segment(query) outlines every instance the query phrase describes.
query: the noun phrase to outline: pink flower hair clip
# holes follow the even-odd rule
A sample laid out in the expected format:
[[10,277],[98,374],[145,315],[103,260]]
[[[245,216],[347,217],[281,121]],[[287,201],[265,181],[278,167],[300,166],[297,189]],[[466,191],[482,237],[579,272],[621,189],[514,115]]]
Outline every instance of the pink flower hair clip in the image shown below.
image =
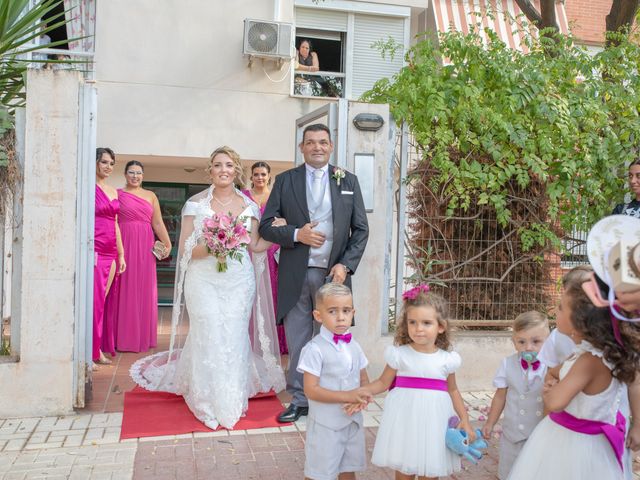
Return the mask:
[[428,284],[421,284],[403,293],[402,298],[404,300],[415,300],[419,294],[423,292],[426,293],[430,291],[430,288]]

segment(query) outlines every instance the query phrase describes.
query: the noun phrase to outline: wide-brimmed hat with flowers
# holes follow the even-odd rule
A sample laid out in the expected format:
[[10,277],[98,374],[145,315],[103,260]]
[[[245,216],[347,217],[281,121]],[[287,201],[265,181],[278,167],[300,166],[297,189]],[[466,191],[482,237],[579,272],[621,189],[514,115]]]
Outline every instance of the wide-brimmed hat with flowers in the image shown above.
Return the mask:
[[[595,274],[591,281],[583,284],[583,288],[593,303],[597,306],[609,306],[613,315],[621,320],[637,321],[640,319],[629,319],[623,316],[614,308],[615,288],[621,281],[620,276],[622,271],[626,275],[627,283],[637,281],[640,277],[637,273],[639,266],[635,265],[629,253],[633,247],[640,245],[640,219],[626,215],[612,215],[602,219],[595,224],[590,231],[587,238],[587,255]],[[608,293],[604,294],[601,287],[604,282],[608,288]],[[640,252],[639,246],[636,251]]]

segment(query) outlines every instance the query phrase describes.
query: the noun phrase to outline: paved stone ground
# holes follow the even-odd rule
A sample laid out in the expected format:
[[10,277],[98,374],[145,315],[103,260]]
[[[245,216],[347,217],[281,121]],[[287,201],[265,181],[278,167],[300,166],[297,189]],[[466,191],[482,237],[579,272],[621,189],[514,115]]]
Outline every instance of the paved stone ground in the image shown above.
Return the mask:
[[[0,479],[13,480],[36,479],[141,480],[208,479],[225,480],[230,479],[283,480],[303,478],[305,417],[291,426],[252,430],[210,432],[119,441],[122,413],[0,420]],[[495,480],[498,460],[497,439],[491,439],[489,450],[477,466],[463,462],[463,471],[448,478],[452,480]],[[366,440],[369,459],[372,451],[385,397],[378,397],[365,414]],[[489,405],[491,392],[468,392],[463,394],[472,420],[478,427],[482,419],[482,410]],[[372,480],[393,479],[392,471],[369,465],[366,471],[358,475],[359,479]]]
[[[296,431],[284,433],[255,433],[255,430],[237,435],[213,436],[209,434],[191,439],[180,439],[139,443],[134,466],[134,480],[206,479],[213,478],[217,480],[248,479],[265,479],[296,480],[304,477],[304,432]],[[494,445],[478,466],[466,465],[464,471],[448,478],[456,479],[496,480],[497,451]],[[390,480],[394,478],[392,471],[374,466],[369,461],[367,470],[359,474],[358,478],[368,480]],[[366,427],[366,444],[369,459],[373,449],[377,427]]]

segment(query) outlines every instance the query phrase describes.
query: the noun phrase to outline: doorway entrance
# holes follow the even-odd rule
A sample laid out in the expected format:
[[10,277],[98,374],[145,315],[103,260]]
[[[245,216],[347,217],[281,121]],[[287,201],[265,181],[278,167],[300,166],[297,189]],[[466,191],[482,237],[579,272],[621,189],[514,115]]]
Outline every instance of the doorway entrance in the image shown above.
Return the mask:
[[206,189],[210,185],[204,184],[191,184],[156,182],[145,182],[145,187],[155,193],[159,201],[163,221],[167,229],[172,245],[171,254],[165,259],[156,263],[156,268],[158,285],[158,305],[173,305],[173,296],[177,253],[182,209],[187,199]]

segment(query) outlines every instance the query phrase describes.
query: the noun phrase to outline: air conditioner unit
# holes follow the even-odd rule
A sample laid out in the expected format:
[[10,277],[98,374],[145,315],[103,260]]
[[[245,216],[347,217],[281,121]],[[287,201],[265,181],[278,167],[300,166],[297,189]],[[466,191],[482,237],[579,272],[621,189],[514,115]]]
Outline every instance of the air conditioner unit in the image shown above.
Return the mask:
[[252,57],[266,58],[275,59],[281,61],[293,58],[293,25],[288,23],[247,19],[244,20],[244,30],[243,53]]

